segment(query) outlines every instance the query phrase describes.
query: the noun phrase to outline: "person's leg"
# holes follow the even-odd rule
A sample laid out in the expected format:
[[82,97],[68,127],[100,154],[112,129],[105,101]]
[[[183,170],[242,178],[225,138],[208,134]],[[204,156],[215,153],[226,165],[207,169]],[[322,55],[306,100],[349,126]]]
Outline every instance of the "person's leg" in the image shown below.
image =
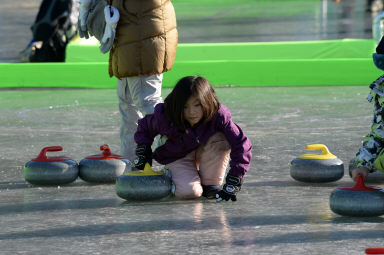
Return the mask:
[[121,155],[133,162],[135,155],[135,148],[136,148],[133,136],[137,128],[137,120],[143,116],[138,109],[134,104],[131,97],[130,91],[128,87],[129,86],[126,78],[117,81],[117,93],[119,101],[119,110],[121,115],[120,136],[121,141],[120,150]]
[[374,161],[373,165],[375,170],[380,170],[378,171],[384,172],[384,149],[382,149]]
[[130,93],[133,101],[136,106],[141,112],[144,115],[153,113],[155,105],[159,103],[163,102],[161,95],[161,91],[163,74],[155,74],[157,75],[143,76],[129,77],[127,78],[129,86]]
[[137,128],[137,120],[143,117],[144,114],[153,113],[155,104],[162,102],[161,93],[162,80],[163,74],[157,74],[159,75],[142,76],[128,77],[117,81],[117,92],[119,100],[119,108],[122,118],[120,133],[121,142],[120,151],[121,155],[133,161],[135,157],[135,151],[136,145],[134,139],[134,134]]
[[170,170],[172,176],[172,180],[175,186],[175,197],[182,199],[190,199],[197,198],[201,196],[203,191],[201,186],[200,179],[196,166],[195,151],[193,151],[183,158],[175,161],[167,165],[166,168]]
[[[128,77],[127,79],[130,92],[132,100],[134,104],[140,112],[144,115],[153,113],[156,104],[163,102],[161,95],[162,82],[163,74],[154,74],[156,75],[142,76]],[[160,136],[156,136],[155,138],[154,145],[151,147],[154,149],[159,141]],[[134,132],[137,130],[135,128]]]
[[230,156],[230,146],[223,133],[216,133],[203,145],[198,148],[197,153],[197,159],[199,163],[199,172],[204,192],[203,196],[210,198],[214,198],[215,193],[220,189],[220,187],[223,183],[225,173],[229,162]]

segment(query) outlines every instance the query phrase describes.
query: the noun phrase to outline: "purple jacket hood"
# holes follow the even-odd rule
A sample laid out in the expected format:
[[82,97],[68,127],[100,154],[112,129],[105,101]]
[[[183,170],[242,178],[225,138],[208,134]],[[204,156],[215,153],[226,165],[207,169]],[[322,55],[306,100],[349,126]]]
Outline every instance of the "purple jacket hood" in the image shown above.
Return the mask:
[[232,121],[229,109],[222,104],[213,119],[205,123],[199,123],[192,127],[185,129],[176,126],[167,119],[164,109],[164,103],[156,104],[153,114],[149,114],[138,121],[138,127],[134,137],[137,145],[152,145],[155,136],[160,134],[167,137],[165,144],[157,148],[153,154],[155,160],[161,164],[167,164],[184,157],[189,153],[196,149],[200,145],[206,142],[211,136],[217,132],[223,132],[231,147],[230,159],[230,173],[236,176],[243,177],[249,169],[250,163],[252,156],[252,146],[250,141],[244,134],[241,128]]

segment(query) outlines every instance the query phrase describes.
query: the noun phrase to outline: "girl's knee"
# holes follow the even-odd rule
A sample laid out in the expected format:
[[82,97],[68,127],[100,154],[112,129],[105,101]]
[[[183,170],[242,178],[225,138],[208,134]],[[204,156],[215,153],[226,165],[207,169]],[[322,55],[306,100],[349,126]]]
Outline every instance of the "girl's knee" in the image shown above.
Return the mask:
[[202,196],[203,190],[201,184],[195,184],[185,187],[177,187],[176,185],[175,193],[175,197],[181,199],[193,199],[198,198]]
[[230,149],[230,145],[223,133],[219,132],[215,134],[210,138],[205,146],[204,151],[217,152],[228,152]]

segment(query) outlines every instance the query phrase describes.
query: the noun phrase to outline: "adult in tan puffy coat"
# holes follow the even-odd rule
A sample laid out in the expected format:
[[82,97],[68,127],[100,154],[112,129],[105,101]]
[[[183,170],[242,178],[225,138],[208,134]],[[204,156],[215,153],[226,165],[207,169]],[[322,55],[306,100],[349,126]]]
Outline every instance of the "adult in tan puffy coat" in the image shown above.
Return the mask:
[[130,160],[135,158],[134,148],[135,149],[133,136],[137,127],[137,120],[146,114],[153,113],[154,107],[157,103],[162,102],[161,92],[163,73],[171,69],[175,59],[178,37],[175,12],[172,4],[170,0],[113,0],[112,5],[117,8],[120,14],[120,19],[117,25],[115,39],[110,53],[109,62],[109,75],[118,77],[117,86],[117,92],[119,100],[119,108],[122,118],[120,131],[121,145],[121,154]]

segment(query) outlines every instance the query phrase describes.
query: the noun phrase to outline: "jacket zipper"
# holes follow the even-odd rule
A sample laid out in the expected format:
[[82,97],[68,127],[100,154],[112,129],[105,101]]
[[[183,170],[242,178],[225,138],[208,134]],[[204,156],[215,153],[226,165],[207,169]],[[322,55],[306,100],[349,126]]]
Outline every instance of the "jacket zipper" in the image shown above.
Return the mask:
[[198,145],[199,143],[200,145],[199,137],[196,133],[191,127],[190,129],[192,133],[195,137],[195,139]]

